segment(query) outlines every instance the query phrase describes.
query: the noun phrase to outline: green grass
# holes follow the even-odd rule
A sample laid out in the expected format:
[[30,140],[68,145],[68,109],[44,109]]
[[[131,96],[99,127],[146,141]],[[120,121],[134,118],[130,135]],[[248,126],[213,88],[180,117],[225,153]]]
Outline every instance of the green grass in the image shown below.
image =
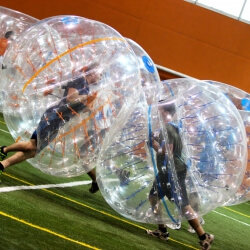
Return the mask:
[[[198,240],[196,236],[187,232],[188,224],[184,222],[181,230],[176,231],[169,229],[171,239],[166,242],[150,237],[145,234],[144,228],[148,228],[155,229],[156,225],[143,224],[127,220],[115,212],[104,200],[100,192],[94,194],[88,193],[89,185],[64,188],[58,188],[43,190],[22,190],[3,193],[0,193],[0,249],[7,250],[16,249],[20,250],[39,249],[45,250],[78,249],[85,249],[92,246],[101,249],[151,249],[199,249]],[[229,250],[234,249],[249,249],[250,241],[250,202],[227,208],[219,208],[204,216],[206,223],[204,227],[207,231],[215,234],[216,238],[212,248],[217,250],[225,249]],[[60,183],[83,180],[90,180],[87,175],[71,178],[61,178],[47,175],[34,168],[26,162],[24,162],[8,169],[1,178],[2,180],[0,187],[7,187],[31,184],[35,185]],[[8,131],[3,119],[0,114],[0,125],[1,145],[8,145],[14,141],[9,134],[2,131]]]

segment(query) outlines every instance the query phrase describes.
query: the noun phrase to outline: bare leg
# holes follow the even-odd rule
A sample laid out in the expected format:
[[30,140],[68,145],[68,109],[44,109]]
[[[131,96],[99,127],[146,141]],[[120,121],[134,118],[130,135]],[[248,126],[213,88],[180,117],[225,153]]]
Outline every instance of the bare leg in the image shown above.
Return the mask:
[[159,197],[154,195],[149,195],[149,201],[153,210],[153,213],[158,216],[161,217],[162,213],[160,203]]
[[[200,223],[200,221],[198,217],[188,220],[188,222],[193,229],[194,229],[200,240],[200,242],[199,242],[202,248],[200,249],[210,249],[212,242],[213,244],[214,239],[214,235],[206,233]],[[190,205],[189,207],[191,207]]]
[[159,198],[157,196],[153,195],[149,195],[149,201],[151,205],[151,207],[154,207],[157,203],[159,200]]
[[190,205],[188,205],[183,208],[184,212],[185,215],[188,221],[188,222],[193,229],[194,229],[198,236],[201,236],[205,234],[205,232],[196,213]]
[[87,173],[90,177],[92,180],[92,184],[89,190],[90,193],[96,193],[99,189],[98,185],[96,181],[96,173],[95,169],[93,169]]
[[6,168],[13,165],[34,157],[36,153],[36,140],[32,139],[29,141],[25,142],[21,142],[15,143],[3,149],[5,153],[18,151],[16,153],[8,158],[4,159],[1,163],[2,164],[4,168]]
[[[193,209],[196,213],[198,213],[200,204],[199,197],[197,192],[193,192],[189,194],[189,198],[190,204]],[[196,230],[195,232],[193,225],[192,227],[190,223],[189,223],[190,225],[188,229],[188,231],[192,233],[196,233]],[[204,224],[205,223],[202,217],[197,218],[199,219],[200,224]]]
[[[158,224],[158,230],[153,230],[155,231],[150,230],[146,230],[147,234],[151,235],[152,236],[157,237],[164,240],[168,240],[169,234],[167,231],[167,227],[163,224]],[[162,212],[160,201],[158,196],[153,195],[149,195],[149,201],[151,205],[154,215],[158,217],[159,218],[161,218]]]
[[34,139],[29,140],[31,141],[21,141],[16,143],[10,144],[12,145],[7,146],[3,149],[4,153],[14,152],[21,151],[28,151],[33,150],[35,149],[36,151],[36,140]]
[[194,218],[196,219],[188,220],[188,222],[190,225],[195,231],[198,236],[201,236],[205,234],[205,232],[201,224],[200,225],[200,221],[199,218]]
[[96,173],[95,169],[90,170],[88,173],[87,173],[94,183],[95,181],[96,183]]

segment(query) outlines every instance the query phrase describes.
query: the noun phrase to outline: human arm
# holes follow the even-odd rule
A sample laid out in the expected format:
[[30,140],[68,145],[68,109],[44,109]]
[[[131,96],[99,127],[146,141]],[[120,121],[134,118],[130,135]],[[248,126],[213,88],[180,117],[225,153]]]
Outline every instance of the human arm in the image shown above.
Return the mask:
[[166,143],[164,138],[162,132],[160,132],[156,131],[156,132],[151,134],[152,146],[154,150],[155,150],[157,154],[161,154],[163,155],[167,153],[173,153],[173,141],[170,139],[173,137],[169,138],[169,136],[167,139],[167,143]]
[[158,131],[155,132],[151,134],[152,148],[155,150],[157,154],[161,154],[165,153],[165,144],[162,138],[162,134]]

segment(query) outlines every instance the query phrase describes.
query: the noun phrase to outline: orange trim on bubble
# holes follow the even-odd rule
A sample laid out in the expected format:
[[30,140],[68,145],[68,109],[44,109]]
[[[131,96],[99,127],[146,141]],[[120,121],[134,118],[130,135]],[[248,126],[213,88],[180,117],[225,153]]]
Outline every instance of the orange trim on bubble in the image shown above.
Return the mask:
[[59,59],[77,49],[85,46],[91,44],[101,42],[107,40],[120,40],[125,42],[126,40],[122,38],[116,37],[106,37],[104,38],[100,38],[91,40],[82,44],[78,44],[78,45],[68,50],[57,56],[50,61],[42,67],[39,69],[37,71],[24,85],[22,91],[23,92],[24,92],[28,85],[44,70],[53,63],[58,60],[59,61],[61,60]]
[[41,152],[39,160],[38,159],[39,163],[40,163],[42,159],[45,154],[45,150],[44,152]]
[[17,70],[18,71],[22,74],[25,79],[26,77],[26,76],[21,67],[20,67],[16,65],[15,67]]
[[[58,51],[56,47],[55,41],[53,35],[52,36],[51,31],[50,33],[52,42],[55,54],[58,56]],[[63,66],[60,60],[60,58],[58,58],[58,63],[60,64],[61,70],[59,71],[60,81],[62,81],[62,72]]]
[[18,136],[16,140],[15,141],[16,143],[21,140],[21,136]]
[[76,141],[76,138],[75,129],[72,134],[73,144],[75,149],[75,153],[78,159],[80,159],[80,153],[79,148]]
[[56,113],[61,120],[64,121],[62,114],[62,112],[60,112],[56,111]]
[[85,119],[81,121],[82,122],[78,124],[68,131],[60,135],[56,138],[53,140],[60,140],[64,137],[65,137],[76,130],[82,126],[84,126],[84,122],[85,123],[94,118],[94,117],[97,113],[98,112],[103,109],[103,107],[109,102],[105,102],[104,104],[90,114],[90,116],[89,116]]
[[79,118],[80,116],[81,115],[74,110],[74,109],[69,106],[67,106],[68,110],[69,108],[70,110],[71,111],[73,115],[77,115]]
[[32,62],[29,57],[29,55],[27,55],[26,60],[28,64],[29,64],[33,71],[33,72],[37,72],[35,71],[37,70]]
[[[65,144],[65,139],[64,137],[62,141],[61,139],[62,154],[62,158],[64,158],[65,154],[65,150],[66,142]],[[64,163],[63,161],[63,165],[64,167]]]
[[53,160],[53,156],[55,152],[56,143],[55,141],[53,148],[52,153],[51,151],[51,156],[49,162],[49,168],[51,168]]

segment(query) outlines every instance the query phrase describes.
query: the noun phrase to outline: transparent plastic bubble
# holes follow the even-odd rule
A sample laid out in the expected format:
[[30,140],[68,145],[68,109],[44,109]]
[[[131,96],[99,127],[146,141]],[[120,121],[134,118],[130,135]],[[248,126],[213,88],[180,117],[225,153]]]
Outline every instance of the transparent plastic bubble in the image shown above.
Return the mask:
[[154,223],[160,223],[179,222],[183,217],[189,220],[206,213],[223,204],[237,191],[245,171],[247,147],[243,122],[236,108],[227,97],[216,88],[206,83],[190,79],[177,79],[163,82],[158,88],[157,98],[159,102],[153,105],[146,106],[146,100],[140,100],[133,113],[124,124],[120,124],[120,129],[117,133],[102,150],[97,166],[98,182],[101,192],[108,203],[118,212],[127,218],[141,222]]
[[157,88],[161,81],[160,78],[158,71],[153,61],[144,49],[138,44],[134,41],[130,39],[126,38],[129,44],[137,56],[140,69],[141,77],[141,82],[146,98],[148,104],[152,104],[156,101],[152,99],[157,96],[156,95]]
[[85,173],[92,169],[104,138],[112,124],[118,118],[123,121],[137,101],[141,88],[139,67],[136,56],[126,41],[117,31],[103,23],[75,16],[57,16],[40,21],[25,31],[11,44],[4,57],[4,64],[8,67],[4,72],[4,87],[8,97],[4,104],[4,116],[9,129],[13,137],[22,140],[28,140],[36,129],[37,135],[37,156],[29,161],[36,167],[47,173],[60,176],[73,176]]
[[247,137],[248,155],[248,159],[245,173],[243,179],[239,188],[233,197],[229,198],[231,199],[224,205],[234,205],[242,203],[250,200],[250,113],[249,111],[241,110],[239,112],[244,122]]
[[246,170],[244,176],[244,177],[240,186],[236,193],[227,201],[225,205],[233,205],[241,203],[250,200],[250,111],[248,107],[249,107],[250,99],[250,94],[242,90],[227,84],[209,80],[210,81],[206,81],[220,89],[231,102],[235,105],[239,112],[244,123],[246,132],[248,148],[248,158]]
[[[12,41],[22,32],[28,27],[37,22],[38,20],[32,17],[20,12],[13,10],[0,6],[0,80],[1,78],[1,72],[4,67],[2,63],[3,56],[7,48]],[[0,110],[2,113],[2,101],[5,97],[1,87],[0,94]]]
[[240,89],[230,85],[223,83],[211,80],[206,80],[203,82],[207,82],[220,89],[226,96],[227,97],[231,100],[238,110],[250,111],[249,106],[250,108],[250,94]]

